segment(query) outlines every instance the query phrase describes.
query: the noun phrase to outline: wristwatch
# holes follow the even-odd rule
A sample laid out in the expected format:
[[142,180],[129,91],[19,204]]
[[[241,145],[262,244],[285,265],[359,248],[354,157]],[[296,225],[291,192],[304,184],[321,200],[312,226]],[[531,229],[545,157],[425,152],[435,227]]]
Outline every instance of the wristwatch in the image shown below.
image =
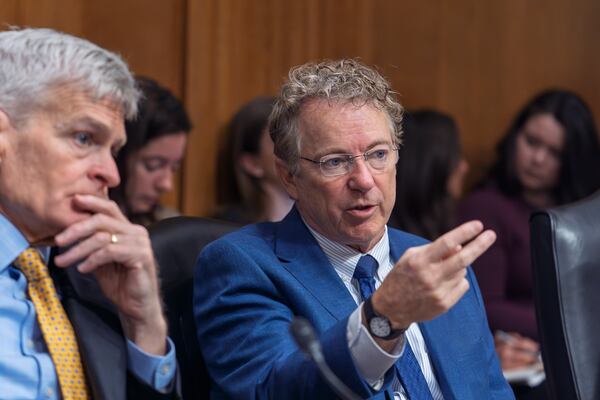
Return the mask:
[[372,301],[372,297],[369,297],[364,303],[363,307],[366,318],[368,330],[373,336],[386,340],[395,339],[404,333],[407,329],[398,329],[394,330],[389,319],[384,316],[377,313],[373,308]]

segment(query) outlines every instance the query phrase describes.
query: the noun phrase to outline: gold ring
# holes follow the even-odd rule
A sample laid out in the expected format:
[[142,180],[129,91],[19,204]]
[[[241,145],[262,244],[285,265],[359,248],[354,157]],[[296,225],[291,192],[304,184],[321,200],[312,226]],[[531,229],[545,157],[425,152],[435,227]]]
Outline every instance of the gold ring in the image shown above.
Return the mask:
[[111,234],[110,238],[110,242],[113,244],[119,243],[118,242],[118,238],[116,234]]

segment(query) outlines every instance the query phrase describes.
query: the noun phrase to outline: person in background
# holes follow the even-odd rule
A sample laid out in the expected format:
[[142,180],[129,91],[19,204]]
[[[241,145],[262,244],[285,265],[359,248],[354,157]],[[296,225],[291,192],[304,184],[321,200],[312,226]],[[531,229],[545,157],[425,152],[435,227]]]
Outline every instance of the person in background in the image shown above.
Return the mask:
[[574,93],[564,90],[549,90],[537,95],[520,110],[497,149],[498,158],[486,177],[459,207],[459,220],[477,218],[497,233],[498,239],[488,252],[482,255],[473,265],[485,302],[491,330],[500,331],[496,336],[496,348],[504,370],[530,365],[538,361],[539,338],[536,321],[532,291],[532,275],[530,263],[530,237],[528,221],[530,213],[536,209],[551,207],[572,202],[587,196],[600,188],[600,148],[596,126],[590,109],[581,98]]
[[137,118],[126,122],[127,142],[116,158],[122,184],[110,190],[110,198],[117,202],[123,212],[132,222],[146,226],[161,219],[178,215],[178,211],[160,204],[161,196],[173,190],[174,176],[180,168],[185,152],[188,135],[192,126],[183,105],[169,90],[150,78],[136,77],[136,83],[142,94]]
[[116,55],[85,40],[48,29],[25,29],[0,32],[0,328],[2,339],[0,354],[0,398],[5,399],[136,399],[175,398],[176,364],[174,345],[168,336],[158,285],[157,268],[147,232],[143,227],[130,223],[114,202],[108,199],[108,189],[118,185],[120,177],[113,157],[126,142],[124,120],[135,117],[139,92],[125,63]]
[[462,194],[464,179],[468,169],[468,163],[463,157],[458,129],[456,123],[449,115],[432,110],[421,110],[406,114],[403,123],[404,132],[403,143],[400,149],[396,177],[396,202],[389,223],[392,226],[429,239],[434,240],[454,226],[456,205]]
[[273,153],[273,143],[267,131],[268,120],[276,98],[264,96],[255,98],[241,107],[232,119],[227,128],[224,144],[219,155],[217,171],[217,202],[220,206],[214,216],[215,218],[243,224],[261,221],[277,221],[283,218],[292,207],[293,201],[285,191],[275,170],[275,157]]

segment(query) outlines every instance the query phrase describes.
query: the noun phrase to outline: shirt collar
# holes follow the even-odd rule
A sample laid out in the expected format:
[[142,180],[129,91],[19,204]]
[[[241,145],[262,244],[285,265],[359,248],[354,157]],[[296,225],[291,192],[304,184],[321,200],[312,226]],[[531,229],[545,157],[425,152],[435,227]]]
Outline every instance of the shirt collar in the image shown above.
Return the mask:
[[[351,282],[357,263],[362,255],[369,254],[377,260],[379,266],[387,266],[390,262],[389,254],[390,250],[388,232],[387,226],[384,227],[384,234],[381,239],[377,242],[373,248],[366,253],[362,253],[351,247],[341,243],[331,240],[312,229],[303,219],[303,221],[317,242],[340,277],[346,282]],[[377,274],[380,282],[383,281],[382,269],[378,268]]]
[[[0,212],[0,273],[2,273],[18,256],[21,253],[30,246],[27,240],[19,230]],[[49,257],[50,247],[47,246],[37,247],[46,263]]]

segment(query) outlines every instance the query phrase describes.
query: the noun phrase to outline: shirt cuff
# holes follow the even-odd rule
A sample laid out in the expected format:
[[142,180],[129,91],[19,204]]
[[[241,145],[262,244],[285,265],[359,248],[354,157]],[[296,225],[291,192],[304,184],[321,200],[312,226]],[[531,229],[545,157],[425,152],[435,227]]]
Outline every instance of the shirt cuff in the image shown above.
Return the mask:
[[392,367],[401,356],[404,350],[405,337],[398,343],[391,353],[386,352],[375,342],[366,328],[362,323],[362,312],[363,302],[359,307],[349,316],[347,327],[347,339],[351,355],[356,367],[363,377],[375,391],[381,389],[384,380],[384,376],[388,369]]
[[151,354],[145,352],[133,342],[127,339],[128,368],[138,379],[155,390],[165,394],[171,391],[175,380],[174,379],[177,367],[175,355],[175,346],[171,339],[167,337],[167,353],[163,356],[158,356]]

